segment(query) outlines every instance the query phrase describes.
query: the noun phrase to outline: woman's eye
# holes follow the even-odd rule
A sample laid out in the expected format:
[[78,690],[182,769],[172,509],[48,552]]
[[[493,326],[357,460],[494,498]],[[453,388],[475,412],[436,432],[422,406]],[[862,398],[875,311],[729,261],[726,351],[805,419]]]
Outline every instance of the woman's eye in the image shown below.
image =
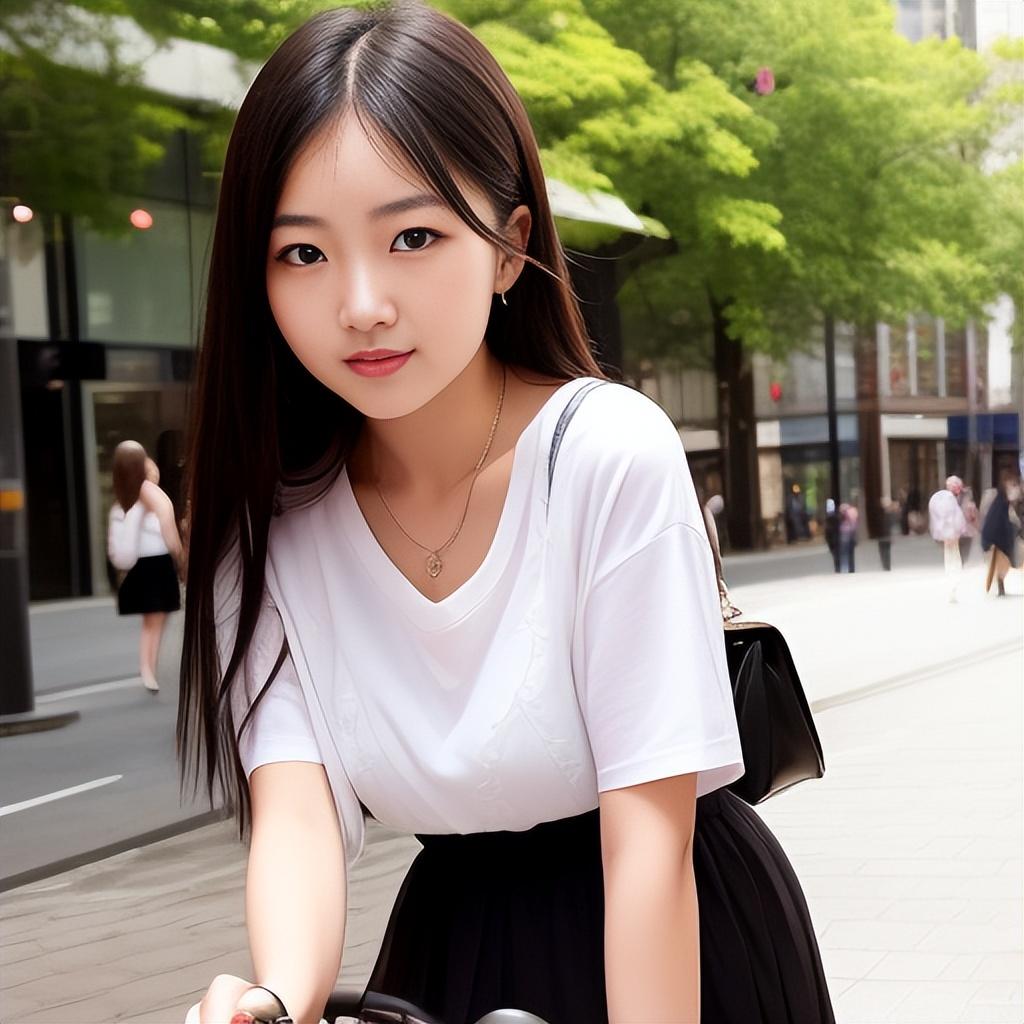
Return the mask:
[[[306,266],[316,264],[324,254],[317,247],[307,244],[297,244],[287,247],[277,256],[277,260],[294,266]],[[293,256],[297,259],[289,258]]]
[[393,247],[400,251],[414,251],[425,248],[432,244],[432,240],[440,237],[437,233],[425,228],[414,228],[401,232],[394,240]]

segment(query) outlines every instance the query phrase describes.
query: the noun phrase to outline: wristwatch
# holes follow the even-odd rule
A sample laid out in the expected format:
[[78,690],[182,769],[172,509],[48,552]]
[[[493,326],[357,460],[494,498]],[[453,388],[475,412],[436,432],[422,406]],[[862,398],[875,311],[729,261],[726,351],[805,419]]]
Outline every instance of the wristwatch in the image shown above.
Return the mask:
[[254,986],[246,991],[237,1002],[235,1012],[229,1024],[294,1024],[279,996],[263,986]]

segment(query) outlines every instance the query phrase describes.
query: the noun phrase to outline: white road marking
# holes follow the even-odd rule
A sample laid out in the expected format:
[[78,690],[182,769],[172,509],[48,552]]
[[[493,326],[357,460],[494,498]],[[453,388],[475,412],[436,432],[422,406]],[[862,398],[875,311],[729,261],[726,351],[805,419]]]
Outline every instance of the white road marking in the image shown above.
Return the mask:
[[125,689],[137,687],[142,688],[141,677],[136,675],[132,677],[104,682],[40,695],[35,698],[35,704],[44,704],[57,702],[81,696],[121,689]]
[[0,807],[0,816],[12,814],[45,803],[53,801],[113,783],[121,779],[123,775],[116,775],[96,780],[17,803]]

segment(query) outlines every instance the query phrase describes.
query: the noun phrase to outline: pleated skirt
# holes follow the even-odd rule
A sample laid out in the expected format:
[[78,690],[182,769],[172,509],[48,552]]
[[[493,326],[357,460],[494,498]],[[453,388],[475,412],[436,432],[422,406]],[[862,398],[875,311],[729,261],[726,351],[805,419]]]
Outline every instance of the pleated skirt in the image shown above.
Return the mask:
[[[599,812],[541,824],[524,832],[416,836],[423,844],[400,890],[367,988],[406,999],[449,1024],[473,1024],[492,1009],[509,1008],[530,1011],[551,1024],[607,1024],[603,947],[604,907]],[[724,788],[697,800],[693,861],[700,916],[702,1024],[834,1024],[833,1012],[809,911],[797,878],[777,840],[750,806]]]

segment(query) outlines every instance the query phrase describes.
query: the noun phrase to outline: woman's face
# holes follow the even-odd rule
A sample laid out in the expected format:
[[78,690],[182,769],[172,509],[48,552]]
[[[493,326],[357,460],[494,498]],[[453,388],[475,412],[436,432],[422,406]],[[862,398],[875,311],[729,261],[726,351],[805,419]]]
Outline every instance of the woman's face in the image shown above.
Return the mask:
[[[285,181],[269,242],[266,278],[270,306],[283,337],[307,370],[326,386],[370,418],[393,418],[415,411],[444,389],[467,367],[483,341],[493,294],[512,286],[523,261],[506,257],[479,235],[410,173],[401,174],[380,157],[354,118],[346,117],[340,125],[314,141],[298,156]],[[350,362],[359,353],[386,349],[411,355],[393,373],[368,375],[374,364]],[[525,247],[531,219],[526,207],[518,207],[509,220],[508,237]],[[462,183],[463,191],[479,218],[498,228],[488,198]]]

